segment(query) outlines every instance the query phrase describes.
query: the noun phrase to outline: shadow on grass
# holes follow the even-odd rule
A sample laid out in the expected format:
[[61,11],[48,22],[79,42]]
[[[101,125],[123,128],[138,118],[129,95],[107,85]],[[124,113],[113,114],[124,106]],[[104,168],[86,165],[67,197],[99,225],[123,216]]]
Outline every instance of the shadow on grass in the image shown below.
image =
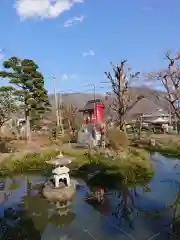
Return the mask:
[[90,186],[96,187],[100,186],[104,188],[113,189],[118,189],[121,185],[123,180],[127,181],[129,185],[143,184],[151,179],[153,175],[153,172],[143,168],[132,169],[130,168],[119,169],[118,167],[114,166],[108,166],[104,165],[101,163],[90,163],[82,166],[72,171],[72,176],[75,177],[79,177],[83,179]]

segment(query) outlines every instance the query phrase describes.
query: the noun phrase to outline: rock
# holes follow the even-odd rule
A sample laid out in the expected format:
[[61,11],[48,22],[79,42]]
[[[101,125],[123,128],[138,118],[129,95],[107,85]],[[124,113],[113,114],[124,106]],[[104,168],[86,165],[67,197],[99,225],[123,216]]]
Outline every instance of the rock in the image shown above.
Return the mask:
[[58,202],[71,201],[73,198],[75,194],[76,190],[76,186],[74,182],[72,181],[70,186],[66,187],[63,182],[60,186],[59,188],[55,188],[53,183],[49,180],[45,183],[43,190],[42,191],[43,196],[49,200],[49,201]]
[[150,142],[150,145],[154,147],[156,144],[156,140],[154,139],[150,139],[149,144]]

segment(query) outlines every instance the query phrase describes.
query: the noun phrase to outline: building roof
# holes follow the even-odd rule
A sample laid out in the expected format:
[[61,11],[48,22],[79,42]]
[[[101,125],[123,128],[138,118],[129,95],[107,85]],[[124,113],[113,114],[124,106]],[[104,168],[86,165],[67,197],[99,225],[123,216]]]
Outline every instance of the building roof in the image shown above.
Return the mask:
[[103,101],[100,99],[96,99],[94,100],[89,100],[85,105],[83,109],[82,107],[79,111],[81,112],[91,110],[95,109],[94,108],[94,104],[103,104],[104,105]]
[[[168,112],[167,107],[161,106],[154,101],[153,101],[150,99],[145,98],[143,99],[135,105],[135,107],[131,109],[128,113],[128,115],[131,119],[135,117],[133,116],[151,114],[155,116],[159,115],[168,114]],[[158,110],[163,109],[160,111]]]
[[164,110],[160,110],[162,109],[148,113],[144,113],[143,116],[146,117],[157,117],[166,116],[167,115],[168,117],[169,113],[169,112]]

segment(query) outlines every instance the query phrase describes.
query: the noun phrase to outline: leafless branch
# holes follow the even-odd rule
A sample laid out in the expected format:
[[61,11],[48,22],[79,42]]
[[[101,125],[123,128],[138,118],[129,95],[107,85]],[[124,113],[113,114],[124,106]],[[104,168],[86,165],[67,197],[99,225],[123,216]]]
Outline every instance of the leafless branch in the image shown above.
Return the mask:
[[115,66],[115,65],[111,63],[114,74],[113,77],[110,72],[105,72],[106,76],[107,76],[111,83],[113,92],[115,96],[115,101],[110,105],[111,109],[117,113],[117,116],[119,120],[119,123],[120,129],[123,129],[124,124],[126,115],[130,109],[131,109],[145,96],[139,96],[136,101],[132,103],[130,100],[130,95],[129,90],[131,81],[137,79],[139,75],[139,72],[131,73],[131,69],[129,67],[127,71],[125,71],[125,64],[128,62],[126,60],[122,61],[121,61],[119,65]]
[[157,81],[160,81],[165,90],[166,94],[162,95],[158,94],[159,99],[160,98],[164,98],[171,106],[178,119],[180,120],[180,115],[179,106],[177,105],[177,101],[179,101],[180,97],[180,70],[178,61],[180,60],[180,53],[178,53],[173,57],[171,57],[171,52],[169,51],[165,53],[165,58],[168,62],[168,66],[167,68],[149,75],[153,79]]

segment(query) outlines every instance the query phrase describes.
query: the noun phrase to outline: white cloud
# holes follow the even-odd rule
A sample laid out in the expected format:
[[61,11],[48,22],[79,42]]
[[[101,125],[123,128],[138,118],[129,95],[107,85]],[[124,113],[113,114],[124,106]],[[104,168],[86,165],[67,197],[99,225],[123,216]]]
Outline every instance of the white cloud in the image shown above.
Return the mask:
[[89,51],[82,53],[83,58],[84,57],[89,56],[95,56],[95,52],[93,50],[89,50]]
[[82,23],[84,21],[85,17],[84,15],[80,15],[82,16],[77,16],[73,18],[69,19],[66,21],[65,20],[64,27],[68,28],[73,26],[74,25],[78,23]]
[[83,0],[16,0],[15,6],[17,13],[20,17],[24,19],[29,18],[54,18],[58,16],[64,12],[70,10],[73,6],[74,4],[78,3],[82,3],[85,1]]
[[69,80],[74,79],[77,77],[75,74],[71,74],[69,75],[64,73],[62,76],[62,80],[65,81]]

